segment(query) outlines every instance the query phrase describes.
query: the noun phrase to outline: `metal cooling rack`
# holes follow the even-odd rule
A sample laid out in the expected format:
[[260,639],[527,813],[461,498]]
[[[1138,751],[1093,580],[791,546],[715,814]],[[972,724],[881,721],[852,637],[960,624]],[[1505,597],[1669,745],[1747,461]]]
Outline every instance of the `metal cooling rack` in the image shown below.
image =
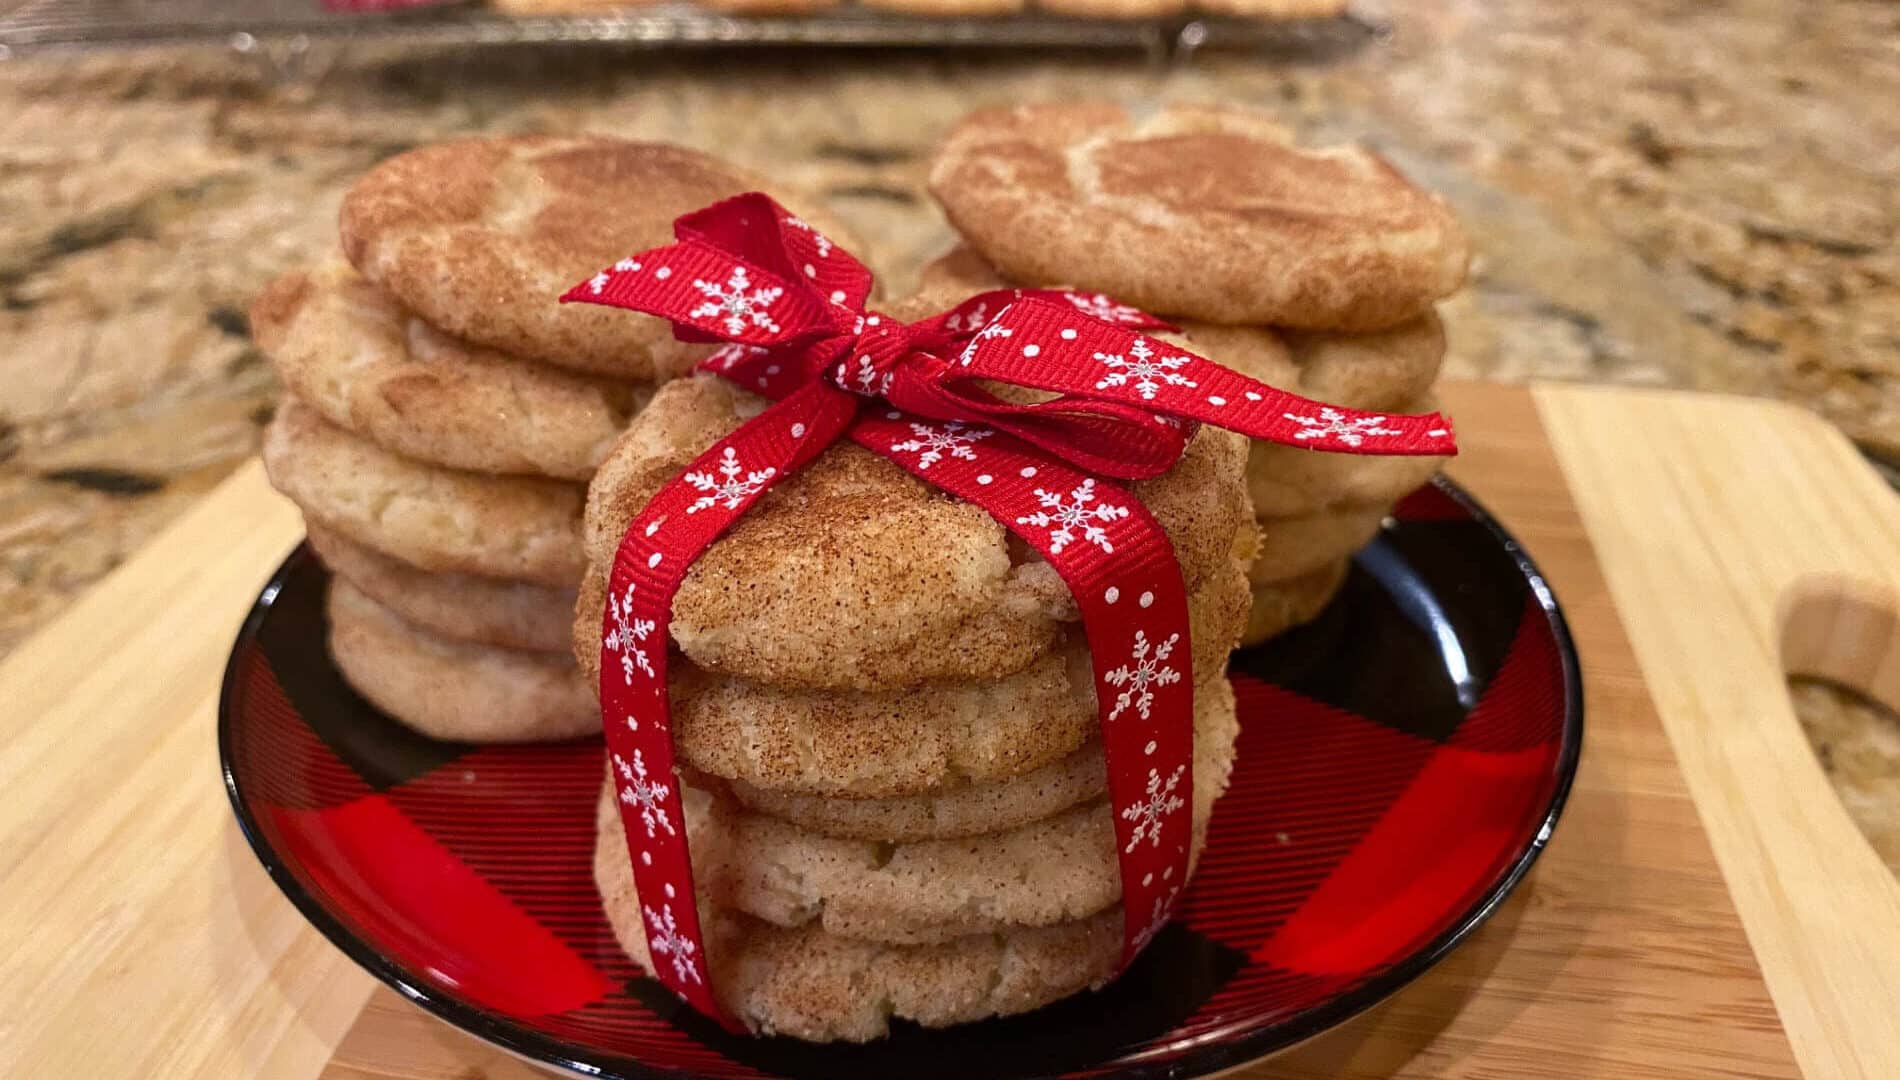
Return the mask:
[[1353,49],[1383,32],[1382,28],[1352,16],[1280,22],[1215,17],[1121,21],[1030,14],[995,18],[926,18],[847,7],[796,16],[733,17],[677,4],[590,15],[518,18],[466,3],[375,14],[326,12],[313,0],[65,0],[0,0],[0,59],[34,49],[226,43],[242,51],[289,46],[300,49],[319,39],[364,39],[442,45],[494,46],[516,44],[603,42],[635,47],[750,45],[1135,48],[1163,52],[1189,52],[1202,47],[1243,47],[1295,54],[1328,54]]

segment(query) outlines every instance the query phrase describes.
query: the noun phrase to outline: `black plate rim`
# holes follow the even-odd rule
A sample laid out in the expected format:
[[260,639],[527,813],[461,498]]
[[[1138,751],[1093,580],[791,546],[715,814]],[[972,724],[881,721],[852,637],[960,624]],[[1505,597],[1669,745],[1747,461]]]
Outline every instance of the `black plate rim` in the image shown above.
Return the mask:
[[[1563,741],[1557,764],[1557,783],[1536,829],[1509,870],[1440,935],[1386,971],[1342,995],[1278,1025],[1203,1045],[1171,1061],[1132,1065],[1107,1075],[1123,1080],[1176,1080],[1209,1075],[1262,1059],[1321,1034],[1372,1008],[1427,972],[1491,918],[1528,873],[1546,847],[1565,808],[1581,756],[1584,731],[1584,698],[1579,660],[1569,627],[1553,589],[1524,548],[1476,498],[1442,474],[1430,484],[1462,507],[1496,539],[1526,581],[1547,622],[1560,657],[1564,687]],[[357,936],[304,888],[266,840],[249,811],[232,764],[235,689],[242,645],[256,636],[293,564],[309,556],[307,541],[298,545],[275,569],[239,629],[221,681],[217,735],[220,772],[241,833],[271,879],[301,914],[345,955],[403,997],[457,1027],[524,1059],[602,1080],[676,1080],[686,1074],[629,1060],[633,1071],[614,1071],[577,1057],[573,1045],[444,994],[430,993],[413,973]]]

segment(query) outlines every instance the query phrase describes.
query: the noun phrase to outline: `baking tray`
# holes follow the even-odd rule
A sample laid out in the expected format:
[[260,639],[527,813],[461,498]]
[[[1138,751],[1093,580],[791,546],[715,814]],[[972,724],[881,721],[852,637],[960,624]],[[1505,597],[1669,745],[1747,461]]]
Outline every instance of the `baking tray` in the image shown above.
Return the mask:
[[639,48],[744,46],[977,47],[1115,48],[1181,53],[1204,48],[1248,48],[1302,56],[1347,51],[1383,34],[1383,26],[1355,15],[1286,21],[1188,16],[1151,20],[1104,20],[1037,14],[984,18],[930,18],[847,7],[796,16],[728,16],[677,3],[589,15],[516,17],[472,4],[437,5],[384,13],[326,12],[313,0],[255,0],[239,5],[210,0],[25,0],[8,8],[0,0],[0,59],[38,49],[224,43],[240,51],[286,47],[300,49],[322,39],[363,40],[443,46],[492,46],[557,43],[608,43]]

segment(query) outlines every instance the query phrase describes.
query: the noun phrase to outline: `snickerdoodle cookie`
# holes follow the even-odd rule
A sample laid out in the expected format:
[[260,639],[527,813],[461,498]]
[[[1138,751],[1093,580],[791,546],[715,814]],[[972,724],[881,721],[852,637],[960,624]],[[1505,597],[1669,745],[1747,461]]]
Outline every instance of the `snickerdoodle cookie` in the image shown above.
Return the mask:
[[332,422],[405,456],[454,468],[493,473],[541,475],[585,481],[652,389],[573,373],[464,344],[429,326],[343,265],[332,264],[313,272],[292,272],[272,282],[251,305],[251,325],[257,341],[293,393]]
[[848,246],[848,238],[801,199],[776,190],[762,178],[705,154],[681,147],[592,136],[525,136],[451,141],[415,149],[382,162],[351,187],[341,207],[340,228],[344,253],[363,275],[425,321],[463,340],[517,356],[584,371],[636,380],[673,374],[710,349],[679,350],[666,320],[597,305],[556,303],[558,296],[604,267],[639,251],[673,242],[673,219],[729,196],[756,190],[766,191]]
[[1428,313],[1385,330],[1358,333],[1300,330],[1190,322],[1183,324],[1182,335],[1187,348],[1264,383],[1324,403],[1356,409],[1397,411],[1429,392],[1439,373],[1447,350],[1443,327],[1435,313]]
[[266,430],[261,454],[273,485],[296,503],[310,521],[423,570],[469,574],[533,582],[554,587],[573,587],[585,569],[579,537],[584,491],[576,484],[536,478],[496,476],[441,468],[399,456],[326,421],[310,407],[287,398]]
[[471,575],[423,571],[312,522],[307,526],[309,541],[327,567],[376,602],[415,626],[450,638],[498,647],[569,654],[575,590]]
[[[889,690],[937,679],[994,679],[1022,669],[1051,648],[1075,615],[1073,599],[1052,569],[978,506],[954,499],[867,450],[842,442],[775,487],[692,565],[674,601],[671,635],[694,666],[788,688]],[[627,524],[654,493],[715,440],[738,427],[761,403],[754,396],[708,374],[664,385],[611,451],[589,489],[585,539],[589,563],[597,574],[610,564]],[[1242,482],[1246,439],[1208,426],[1193,439],[1178,465],[1161,476],[1129,485],[1171,539],[1189,591],[1231,561],[1235,535],[1253,519]]]
[[[1248,489],[1256,511],[1262,519],[1308,516],[1332,509],[1386,507],[1430,480],[1446,464],[1444,457],[1366,456],[1331,453],[1265,442],[1253,442],[1246,471]],[[1437,402],[1429,396],[1393,411],[1397,413],[1418,413],[1436,410]]]
[[1297,146],[1291,133],[1262,113],[1226,107],[1169,107],[1140,120],[1115,104],[1077,103],[980,110],[965,118],[944,141],[930,171],[930,189],[966,241],[1008,278],[1028,283],[1067,282],[1159,314],[1214,322],[1358,331],[1388,328],[1419,317],[1463,282],[1469,253],[1465,236],[1444,200],[1416,186],[1376,154],[1355,145],[1314,149]]
[[1346,579],[1350,566],[1349,560],[1342,560],[1298,577],[1254,586],[1252,607],[1242,645],[1253,645],[1317,618],[1338,594]]
[[[885,1035],[894,1016],[934,1027],[1027,1011],[1107,981],[1120,954],[1122,916],[1119,879],[1106,803],[1073,810],[1032,826],[971,841],[899,845],[887,852],[877,845],[810,837],[780,845],[771,842],[792,827],[744,814],[735,826],[731,806],[699,789],[687,788],[685,802],[706,935],[705,969],[723,1006],[754,1031],[818,1041],[865,1041]],[[598,807],[595,879],[617,940],[636,963],[651,972],[654,966],[623,828],[608,787]],[[1232,691],[1219,679],[1198,696],[1191,874],[1206,836],[1214,801],[1227,784],[1237,729]],[[944,909],[953,899],[958,902],[947,923],[985,927],[981,932],[949,937],[919,921],[915,912]],[[768,909],[777,922],[728,907],[717,896]],[[901,944],[851,933],[862,929],[922,940]],[[1027,924],[997,919],[1004,911],[1057,920]],[[727,839],[754,826],[765,822],[760,838]],[[1077,918],[1061,918],[1062,910],[1096,909]],[[813,893],[833,889],[820,907]],[[749,861],[728,866],[726,859],[742,855]]]
[[562,739],[598,732],[598,711],[591,688],[583,682],[571,658],[555,654],[504,649],[449,640],[408,624],[339,578],[332,581],[327,604],[330,649],[337,666],[351,686],[391,718],[432,738],[473,742],[508,742]]
[[[1427,394],[1436,379],[1448,349],[1444,329],[1435,312],[1431,311],[1385,330],[1351,333],[1184,321],[1178,334],[1162,335],[1210,359],[1277,388],[1329,404],[1368,410],[1393,409]],[[976,293],[1019,285],[1006,280],[968,245],[960,245],[922,268],[915,318],[951,307]],[[1019,283],[1039,287],[1067,287],[1066,279]]]
[[[711,805],[714,827],[692,833],[696,876],[709,901],[786,927],[819,921],[829,934],[899,944],[932,944],[968,934],[1070,922],[1099,912],[1120,900],[1121,886],[1113,810],[1104,798],[1016,827],[969,837],[893,844],[828,837],[719,798]],[[1224,678],[1213,678],[1196,688],[1192,778],[1193,850],[1198,852],[1214,802],[1226,788],[1238,731],[1233,694]]]
[[[1065,924],[974,935],[935,945],[897,946],[833,936],[813,922],[792,930],[727,910],[708,907],[701,915],[707,939],[704,969],[722,1006],[755,1033],[821,1041],[863,1042],[885,1036],[894,1017],[936,1028],[1029,1011],[1106,982],[1115,970],[1122,943],[1122,914],[1119,905],[1086,919]],[[600,805],[594,873],[606,915],[622,948],[643,970],[655,970],[625,835],[609,798]]]
[[1249,580],[1258,586],[1300,577],[1347,558],[1371,541],[1378,532],[1390,509],[1388,504],[1363,508],[1344,508],[1301,517],[1262,520],[1261,525],[1261,549],[1249,572]]
[[[939,813],[950,801],[963,805],[957,815],[966,825],[976,820],[986,795],[962,793],[977,785],[997,785],[1058,763],[1097,736],[1100,723],[1089,651],[1079,626],[1065,631],[1058,646],[1004,677],[948,680],[894,690],[828,691],[789,688],[707,673],[683,661],[671,667],[672,727],[682,760],[703,773],[784,795],[812,797],[789,806],[806,808],[814,821],[853,822],[860,831],[900,827],[891,823]],[[1241,562],[1234,562],[1189,597],[1192,668],[1198,681],[1221,671],[1246,622],[1250,594]],[[576,621],[576,650],[585,670],[597,672],[601,603],[596,575],[584,590]],[[1012,802],[986,804],[1000,817],[1019,812]]]

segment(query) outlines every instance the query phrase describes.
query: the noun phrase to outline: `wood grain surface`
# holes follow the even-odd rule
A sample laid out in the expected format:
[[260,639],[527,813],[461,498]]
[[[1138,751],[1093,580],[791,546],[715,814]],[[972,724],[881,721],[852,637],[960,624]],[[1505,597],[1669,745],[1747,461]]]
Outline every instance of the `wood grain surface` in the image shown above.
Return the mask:
[[302,532],[298,514],[266,486],[260,465],[246,467],[0,665],[0,925],[0,1077],[297,1078],[314,1074],[368,997],[373,981],[311,928],[272,884],[239,834],[220,781],[214,727],[220,680],[231,640],[258,589]]
[[1894,597],[1900,594],[1900,504],[1839,432],[1812,415],[1782,403],[1659,392],[1539,391],[1538,407],[1592,537],[1605,552],[1604,570],[1731,892],[1798,1056],[1811,1077],[1900,1077],[1900,884],[1855,827],[1810,751],[1785,689],[1786,673],[1823,674],[1896,703]]
[[[1679,709],[1781,646],[1756,623],[1715,655],[1672,640],[1729,610],[1705,605],[1700,620],[1652,613],[1671,592],[1664,551],[1704,543],[1687,523],[1660,530],[1622,522],[1617,491],[1670,454],[1658,424],[1611,426],[1623,395],[1642,407],[1708,408],[1716,425],[1739,400],[1558,388],[1446,387],[1467,450],[1452,471],[1516,533],[1547,573],[1565,606],[1584,661],[1588,715],[1585,759],[1563,823],[1537,870],[1491,923],[1431,973],[1380,1008],[1300,1048],[1237,1073],[1248,1078],[1797,1076],[1797,1056],[1811,1077],[1900,1075],[1900,1059],[1872,1016],[1900,1016],[1900,999],[1867,962],[1816,970],[1805,935],[1856,944],[1900,938],[1900,913],[1856,929],[1793,926],[1762,897],[1778,877],[1798,899],[1825,888],[1834,860],[1872,860],[1793,725],[1777,661],[1748,676],[1769,708],[1785,712],[1789,743],[1756,739],[1740,749],[1683,734]],[[96,1076],[503,1080],[542,1075],[434,1020],[371,982],[317,936],[276,892],[236,834],[215,769],[213,714],[224,654],[250,598],[298,534],[296,515],[248,468],[0,667],[0,791],[0,950],[0,1076],[62,1076],[80,1065]],[[1875,631],[1878,589],[1842,604],[1801,607],[1810,652],[1876,682],[1900,665]],[[1874,555],[1886,532],[1867,526],[1869,493],[1849,483],[1813,497]],[[1769,843],[1753,782],[1796,786],[1765,801],[1803,814],[1792,840]],[[1742,440],[1767,444],[1812,426],[1800,413],[1775,412]],[[1774,473],[1820,489],[1812,470],[1860,468],[1822,455],[1791,459]],[[1720,469],[1713,458],[1690,467],[1690,475],[1732,486],[1762,474]],[[1852,911],[1879,914],[1880,889],[1856,878],[1866,891]],[[1564,477],[1594,489],[1572,504]],[[1736,604],[1776,616],[1778,599]],[[1821,992],[1832,978],[1861,1000]],[[1644,676],[1666,707],[1660,723]],[[1640,665],[1621,624],[1646,651]]]

